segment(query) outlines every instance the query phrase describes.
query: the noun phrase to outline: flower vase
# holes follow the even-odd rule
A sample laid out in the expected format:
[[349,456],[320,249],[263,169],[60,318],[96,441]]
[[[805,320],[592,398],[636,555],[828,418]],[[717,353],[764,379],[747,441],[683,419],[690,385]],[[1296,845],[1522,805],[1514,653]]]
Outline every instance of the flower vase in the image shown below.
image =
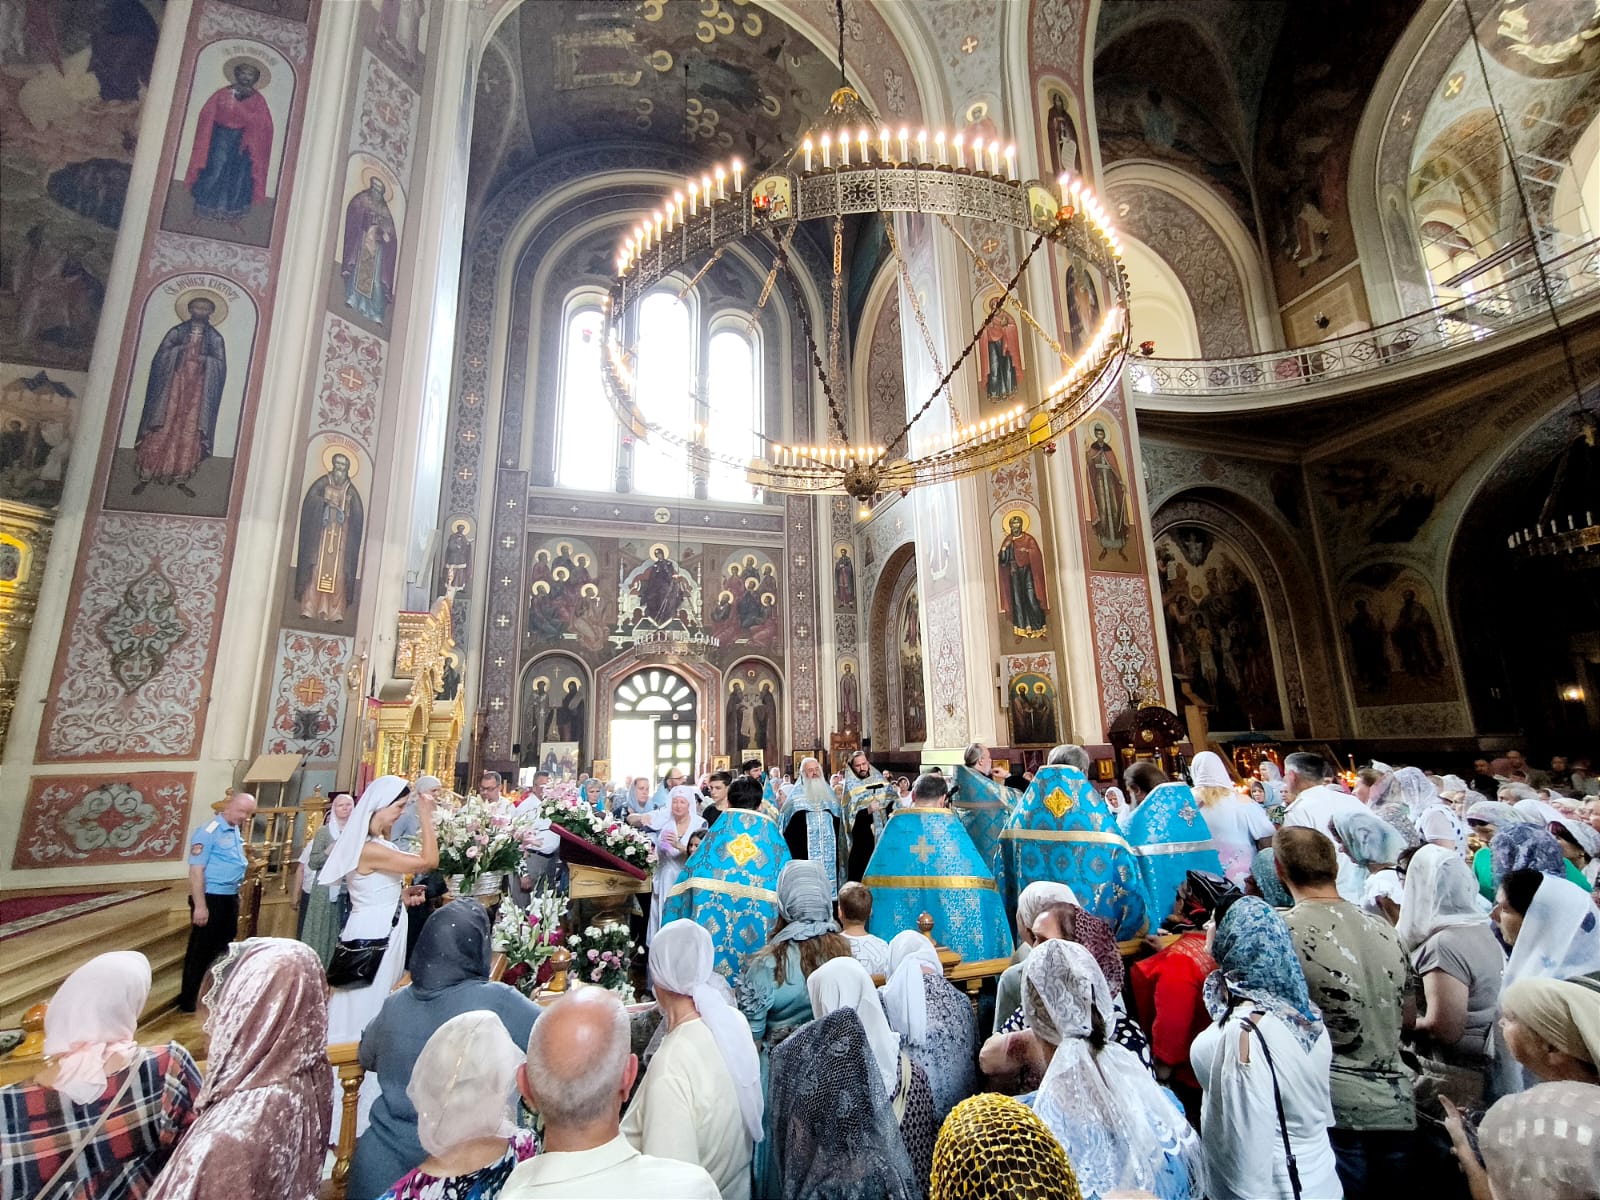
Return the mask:
[[465,883],[465,876],[461,874],[453,874],[445,876],[446,893],[449,898],[456,899],[460,897]]
[[485,872],[477,877],[472,886],[471,894],[482,901],[487,905],[491,898],[496,898],[500,895],[505,878],[505,872]]

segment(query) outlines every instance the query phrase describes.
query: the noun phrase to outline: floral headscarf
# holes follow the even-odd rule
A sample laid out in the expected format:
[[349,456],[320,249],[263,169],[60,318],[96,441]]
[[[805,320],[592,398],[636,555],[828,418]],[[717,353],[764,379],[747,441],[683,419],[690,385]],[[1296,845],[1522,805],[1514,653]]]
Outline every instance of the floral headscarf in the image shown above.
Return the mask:
[[1310,1000],[1305,978],[1287,925],[1272,907],[1258,897],[1244,897],[1230,906],[1216,929],[1211,952],[1219,968],[1205,981],[1204,998],[1208,1013],[1219,1023],[1225,1020],[1234,1006],[1246,999],[1282,1020],[1307,1052],[1324,1031],[1320,1012]]
[[1405,839],[1394,826],[1371,813],[1351,811],[1337,813],[1332,819],[1332,827],[1352,860],[1359,865],[1370,869],[1375,864],[1394,865],[1406,847]]
[[1259,850],[1252,861],[1251,874],[1263,899],[1273,908],[1285,909],[1294,907],[1294,898],[1277,874],[1275,864],[1275,850],[1268,847]]
[[1109,924],[1075,904],[1068,904],[1072,919],[1071,928],[1064,930],[1065,940],[1081,945],[1091,954],[1101,969],[1113,998],[1120,994],[1124,981],[1124,966],[1117,941]]
[[1491,881],[1496,885],[1509,872],[1522,869],[1533,869],[1554,877],[1564,878],[1566,861],[1556,837],[1542,826],[1522,824],[1498,829],[1490,844]]

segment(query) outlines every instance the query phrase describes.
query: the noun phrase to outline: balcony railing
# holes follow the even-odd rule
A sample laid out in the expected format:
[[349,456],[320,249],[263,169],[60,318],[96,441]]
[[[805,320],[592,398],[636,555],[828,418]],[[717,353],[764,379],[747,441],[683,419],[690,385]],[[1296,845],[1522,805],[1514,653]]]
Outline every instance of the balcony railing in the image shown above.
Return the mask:
[[1498,283],[1459,299],[1399,320],[1304,347],[1212,361],[1129,357],[1125,369],[1129,386],[1137,394],[1183,397],[1216,397],[1258,394],[1310,387],[1400,364],[1442,351],[1476,343],[1548,317],[1545,280],[1557,308],[1600,295],[1600,239],[1593,239],[1539,265],[1531,263]]

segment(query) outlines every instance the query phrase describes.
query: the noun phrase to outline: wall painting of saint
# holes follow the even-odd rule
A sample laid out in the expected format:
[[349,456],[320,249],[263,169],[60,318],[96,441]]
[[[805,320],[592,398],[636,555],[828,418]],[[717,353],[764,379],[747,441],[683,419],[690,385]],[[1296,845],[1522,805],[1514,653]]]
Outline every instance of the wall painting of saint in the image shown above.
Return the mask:
[[218,517],[228,512],[242,411],[257,322],[256,304],[245,290],[226,277],[189,273],[156,284],[145,304],[124,413],[107,489],[106,506],[112,508]]
[[360,491],[359,477],[368,473],[365,457],[347,441],[329,436],[314,440],[306,472],[317,471],[304,490],[299,513],[288,608],[289,618],[297,625],[343,630],[354,627],[359,591],[362,544],[365,527],[365,503]]
[[161,226],[170,231],[265,247],[270,241],[295,82],[293,70],[279,53],[263,43],[232,39],[207,45],[197,56],[193,85]]
[[404,223],[405,197],[392,171],[372,154],[353,154],[347,165],[346,188],[336,272],[330,302],[342,315],[383,336],[387,332],[394,301],[396,263],[399,251],[398,232]]

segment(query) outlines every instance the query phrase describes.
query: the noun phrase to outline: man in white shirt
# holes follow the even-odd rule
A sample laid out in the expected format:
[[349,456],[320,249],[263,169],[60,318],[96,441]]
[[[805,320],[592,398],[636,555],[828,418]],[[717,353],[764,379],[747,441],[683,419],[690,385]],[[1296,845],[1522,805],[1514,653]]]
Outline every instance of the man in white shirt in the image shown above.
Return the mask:
[[[1332,828],[1333,817],[1344,812],[1367,812],[1366,806],[1354,797],[1325,783],[1329,768],[1324,759],[1314,753],[1296,752],[1285,758],[1283,770],[1286,795],[1290,798],[1283,820],[1283,827],[1308,827],[1320,831],[1338,847],[1340,843]],[[1339,867],[1338,890],[1351,903],[1360,903],[1364,872],[1351,861],[1341,848],[1338,852]]]
[[668,1200],[721,1200],[717,1186],[704,1167],[638,1153],[620,1133],[620,1112],[638,1074],[638,1059],[630,1051],[629,1020],[620,1000],[606,989],[584,988],[568,993],[545,1010],[530,1036],[526,1062],[518,1071],[518,1087],[530,1105],[543,1115],[545,1132],[543,1152],[517,1166],[500,1195],[505,1200],[607,1200],[622,1197]]

